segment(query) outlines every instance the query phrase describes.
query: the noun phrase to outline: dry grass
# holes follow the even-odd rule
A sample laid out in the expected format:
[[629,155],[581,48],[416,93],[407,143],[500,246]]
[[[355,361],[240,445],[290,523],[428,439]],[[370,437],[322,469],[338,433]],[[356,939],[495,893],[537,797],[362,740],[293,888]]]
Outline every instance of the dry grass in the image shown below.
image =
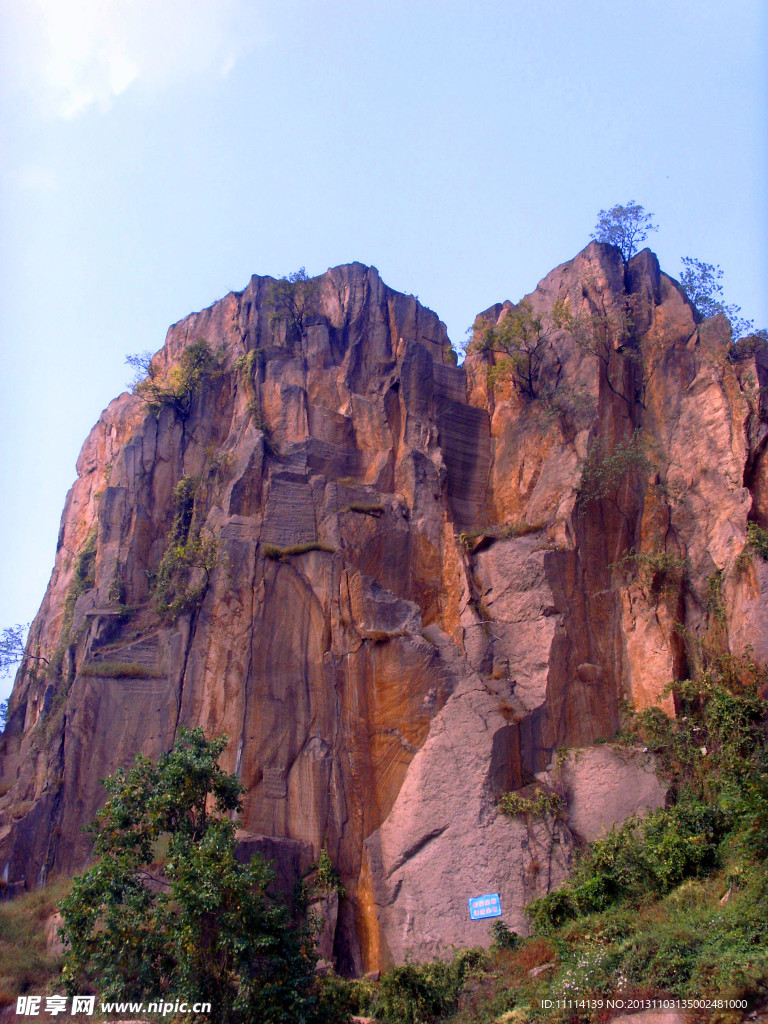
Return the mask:
[[267,543],[261,544],[261,550],[265,557],[275,560],[283,560],[287,557],[292,556],[299,555],[313,551],[319,551],[329,553],[334,553],[336,548],[324,542],[317,541],[281,547]]
[[517,538],[544,530],[547,524],[543,521],[530,522],[526,520],[520,520],[486,527],[477,531],[459,533],[459,542],[468,550],[472,550],[478,540],[483,539],[489,541]]
[[13,1003],[18,995],[28,992],[41,995],[50,990],[60,975],[61,958],[50,954],[46,947],[46,922],[56,911],[56,903],[67,894],[71,886],[71,879],[63,878],[44,888],[0,904],[0,1006]]
[[503,524],[499,529],[498,536],[502,539],[506,539],[524,536],[533,533],[539,532],[546,527],[546,522],[542,521],[538,521],[530,522],[526,520],[520,520],[520,521]]
[[558,955],[555,946],[546,937],[538,937],[530,940],[515,950],[499,952],[499,959],[509,977],[521,981],[529,976],[529,972],[537,967],[558,961]]
[[111,661],[104,660],[87,663],[81,667],[79,675],[89,677],[119,678],[150,679],[164,678],[164,672],[139,663]]
[[386,510],[384,504],[374,502],[368,503],[352,503],[340,509],[339,513],[348,512],[353,512],[365,514],[377,517],[381,516]]
[[459,1011],[446,1019],[452,1024],[499,1024],[503,1021],[512,1024],[526,1024],[529,1016],[523,1011],[509,1008],[518,995],[525,991],[527,1001],[542,995],[548,995],[547,989],[548,977],[554,971],[545,971],[536,978],[531,978],[530,971],[547,964],[558,964],[559,958],[555,947],[547,938],[536,938],[525,941],[518,949],[493,949],[487,974],[465,990]]
[[26,801],[22,801],[14,805],[11,811],[11,815],[14,820],[18,820],[26,815],[33,805],[33,801],[28,800]]

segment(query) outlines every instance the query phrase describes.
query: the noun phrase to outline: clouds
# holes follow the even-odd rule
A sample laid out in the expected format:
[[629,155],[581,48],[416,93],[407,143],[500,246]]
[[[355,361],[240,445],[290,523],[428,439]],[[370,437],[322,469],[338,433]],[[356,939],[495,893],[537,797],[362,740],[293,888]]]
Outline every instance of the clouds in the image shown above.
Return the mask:
[[60,0],[11,0],[11,14],[15,22],[15,53],[10,54],[15,77],[47,112],[68,120],[93,110],[107,111],[124,92],[132,87],[156,91],[200,75],[226,75],[244,53],[254,45],[260,33],[252,0]]
[[9,180],[20,192],[37,193],[47,193],[56,191],[59,187],[55,170],[53,168],[30,163],[25,163],[9,174]]

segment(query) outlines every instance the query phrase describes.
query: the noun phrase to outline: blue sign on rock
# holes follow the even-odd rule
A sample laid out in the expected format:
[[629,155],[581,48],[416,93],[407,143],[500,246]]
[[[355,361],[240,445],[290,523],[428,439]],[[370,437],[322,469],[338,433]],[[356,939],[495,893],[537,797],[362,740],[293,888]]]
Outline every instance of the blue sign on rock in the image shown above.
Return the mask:
[[502,912],[501,910],[500,897],[498,893],[494,893],[468,899],[470,919],[473,920],[496,917],[500,917]]

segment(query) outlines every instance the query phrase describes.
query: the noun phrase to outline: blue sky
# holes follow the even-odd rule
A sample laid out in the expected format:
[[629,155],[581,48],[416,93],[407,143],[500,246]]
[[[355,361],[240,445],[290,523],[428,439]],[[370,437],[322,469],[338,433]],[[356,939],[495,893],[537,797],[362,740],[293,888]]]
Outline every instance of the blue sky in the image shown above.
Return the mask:
[[661,229],[648,240],[668,272],[677,276],[680,256],[691,255],[723,267],[726,298],[759,326],[768,326],[766,7],[757,0],[535,2],[355,0],[0,0],[0,86],[2,90],[0,327],[4,358],[0,386],[0,625],[31,619],[40,603],[53,562],[59,519],[80,446],[100,413],[131,377],[124,354],[161,347],[168,324],[246,284],[252,273],[282,275],[304,266],[313,274],[354,259],[377,266],[387,284],[418,296],[444,319],[455,344],[478,312],[497,300],[521,298],[550,270],[586,245],[600,208],[634,199],[653,212]]

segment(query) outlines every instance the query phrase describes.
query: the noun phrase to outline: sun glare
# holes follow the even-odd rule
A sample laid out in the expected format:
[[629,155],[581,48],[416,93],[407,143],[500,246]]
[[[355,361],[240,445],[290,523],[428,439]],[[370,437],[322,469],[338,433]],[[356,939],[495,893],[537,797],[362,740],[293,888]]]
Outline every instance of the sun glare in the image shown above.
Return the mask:
[[107,111],[121,94],[138,82],[150,91],[203,74],[225,75],[252,44],[257,34],[253,6],[244,0],[197,0],[187,4],[179,0],[33,0],[23,8],[17,8],[19,17],[26,20],[23,31],[29,48],[24,73],[48,112],[69,120],[91,109]]

